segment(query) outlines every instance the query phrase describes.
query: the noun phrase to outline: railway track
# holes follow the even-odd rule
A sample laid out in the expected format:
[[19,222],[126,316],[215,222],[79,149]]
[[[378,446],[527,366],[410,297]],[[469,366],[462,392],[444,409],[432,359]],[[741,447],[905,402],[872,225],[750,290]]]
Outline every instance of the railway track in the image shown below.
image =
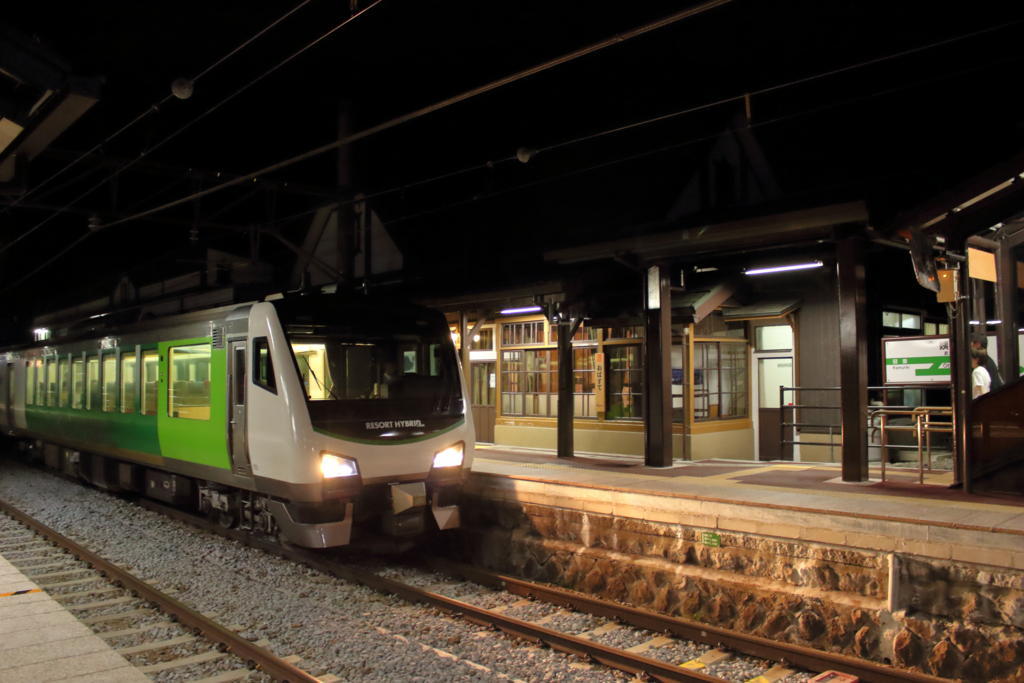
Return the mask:
[[[620,671],[667,681],[749,681],[753,683],[807,679],[816,674],[833,670],[864,681],[883,683],[937,683],[943,679],[841,655],[793,645],[606,601],[554,586],[527,581],[438,558],[431,558],[426,565],[437,574],[411,582],[390,577],[384,572],[363,568],[346,561],[343,553],[333,554],[296,548],[231,529],[180,510],[147,500],[139,503],[190,524],[305,565],[332,576],[413,602],[432,606],[486,628],[499,630],[527,642],[544,645]],[[453,591],[440,575],[454,576],[522,598],[490,608],[445,594]],[[737,678],[717,674],[736,658],[755,658],[762,663],[756,676]],[[596,618],[584,632],[570,633],[553,627],[570,610]],[[603,643],[607,636],[624,627],[632,629],[636,643],[626,648]],[[517,612],[529,612],[532,604],[544,604],[552,608],[540,616],[516,617]],[[690,652],[682,661],[665,660],[655,656],[659,652]]]
[[337,680],[332,677],[317,678],[297,667],[293,658],[278,657],[263,647],[240,636],[236,630],[190,608],[171,596],[92,552],[0,500],[0,551],[9,562],[83,622],[142,673],[155,680],[196,681],[211,683],[246,680],[275,680],[301,683]]

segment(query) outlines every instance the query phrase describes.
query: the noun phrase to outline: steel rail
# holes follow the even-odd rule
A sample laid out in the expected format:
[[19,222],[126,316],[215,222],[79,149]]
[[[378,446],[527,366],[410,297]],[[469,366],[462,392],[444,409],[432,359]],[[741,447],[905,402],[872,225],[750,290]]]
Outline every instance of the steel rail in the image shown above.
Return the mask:
[[[754,657],[791,664],[817,673],[835,669],[855,675],[867,683],[943,683],[949,680],[920,673],[902,670],[865,660],[772,640],[702,623],[622,605],[558,587],[533,582],[440,558],[429,558],[428,562],[434,569],[515,594],[566,607],[648,630],[731,650]],[[190,513],[147,499],[139,499],[139,504],[195,526],[233,539],[250,546],[304,564],[321,572],[414,602],[424,603],[457,614],[479,625],[497,628],[517,637],[536,642],[634,674],[645,674],[660,680],[685,681],[719,681],[724,680],[665,662],[603,645],[590,640],[555,631],[390,579],[342,565],[323,553],[275,543],[235,529],[225,529],[216,523]]]
[[673,664],[604,645],[588,639],[556,631],[534,623],[521,620],[430,591],[339,564],[309,551],[289,548],[285,555],[328,574],[384,592],[393,594],[407,601],[427,604],[461,616],[470,622],[483,626],[497,628],[515,637],[537,643],[543,643],[557,650],[595,661],[610,667],[634,674],[642,674],[666,681],[707,681],[720,682],[724,679],[685,669]]
[[156,605],[164,612],[173,617],[183,626],[194,629],[211,641],[221,644],[238,657],[254,664],[264,672],[277,680],[292,683],[317,683],[318,679],[265,649],[260,647],[141,580],[126,571],[15,508],[5,501],[0,499],[0,511],[30,528],[54,544],[68,551],[140,598]]
[[676,665],[600,644],[588,639],[560,632],[381,576],[368,571],[362,571],[339,563],[323,553],[275,543],[238,530],[224,528],[215,523],[190,513],[149,500],[139,500],[142,506],[168,515],[173,518],[265,551],[305,565],[329,575],[366,586],[379,592],[392,594],[410,602],[426,604],[460,616],[477,625],[498,629],[520,639],[535,643],[543,643],[557,650],[590,660],[633,674],[643,674],[663,681],[700,681],[722,683],[723,679],[680,667]]
[[748,655],[774,661],[781,661],[817,672],[822,672],[833,669],[855,675],[865,682],[892,683],[911,681],[919,683],[936,683],[949,680],[919,673],[901,670],[864,660],[772,640],[702,623],[669,616],[604,600],[566,589],[536,583],[444,559],[431,557],[428,562],[434,569],[516,594],[629,624],[636,627],[726,648]]

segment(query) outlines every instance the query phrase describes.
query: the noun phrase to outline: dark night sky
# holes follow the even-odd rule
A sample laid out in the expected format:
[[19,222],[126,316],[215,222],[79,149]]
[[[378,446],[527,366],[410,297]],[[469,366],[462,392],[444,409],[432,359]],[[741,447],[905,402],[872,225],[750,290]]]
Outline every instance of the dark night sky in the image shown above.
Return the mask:
[[[670,227],[665,216],[717,135],[743,110],[736,102],[538,154],[528,165],[508,160],[519,147],[543,148],[600,131],[994,27],[985,33],[865,67],[752,96],[752,128],[782,192],[770,206],[726,208],[719,213],[732,215],[864,198],[878,223],[1021,149],[1023,135],[1020,79],[1022,18],[1018,2],[973,3],[944,11],[937,3],[793,0],[737,1],[359,142],[352,147],[354,188],[371,194],[468,167],[491,165],[442,182],[382,196],[372,204],[411,255],[409,269],[457,269],[471,280],[538,263],[542,249]],[[47,309],[88,291],[103,295],[123,272],[137,277],[192,268],[209,245],[245,253],[247,238],[230,230],[201,228],[199,243],[189,243],[190,206],[160,214],[180,224],[141,220],[99,233],[14,290],[9,287],[53,251],[86,233],[87,215],[118,216],[175,198],[210,183],[187,176],[187,168],[242,174],[336,139],[340,109],[349,108],[356,131],[687,7],[691,3],[411,2],[384,0],[343,29],[146,157],[159,170],[135,168],[122,174],[115,194],[105,185],[0,258],[0,287],[25,311]],[[6,25],[47,45],[78,75],[104,77],[100,102],[30,168],[30,187],[167,95],[172,79],[195,74],[289,9],[294,2],[67,3],[39,0],[4,10]],[[191,100],[173,101],[106,147],[106,159],[132,159],[349,15],[348,2],[314,0],[199,82]],[[282,192],[255,196],[218,215],[217,223],[244,227],[311,208],[324,200]],[[273,178],[333,192],[337,187],[337,155],[332,153],[273,174]],[[42,194],[38,203],[61,207],[112,169],[97,170],[98,157],[89,159],[61,180],[94,172],[74,185]],[[50,215],[39,209],[17,208],[1,218],[5,242]],[[202,201],[200,218],[244,197],[247,188],[227,190]],[[290,255],[267,249],[264,258],[284,267]],[[282,228],[297,236],[308,223],[299,218]]]

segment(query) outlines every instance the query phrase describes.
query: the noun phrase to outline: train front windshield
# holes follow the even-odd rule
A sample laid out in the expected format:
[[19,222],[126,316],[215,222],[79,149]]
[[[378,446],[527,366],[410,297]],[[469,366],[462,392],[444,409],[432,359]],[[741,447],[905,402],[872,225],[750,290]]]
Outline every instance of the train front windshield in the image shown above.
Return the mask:
[[430,331],[389,331],[385,333],[356,333],[351,330],[307,329],[296,327],[287,330],[314,427],[345,436],[384,438],[426,433],[446,427],[462,417],[463,407],[454,349],[450,341]]

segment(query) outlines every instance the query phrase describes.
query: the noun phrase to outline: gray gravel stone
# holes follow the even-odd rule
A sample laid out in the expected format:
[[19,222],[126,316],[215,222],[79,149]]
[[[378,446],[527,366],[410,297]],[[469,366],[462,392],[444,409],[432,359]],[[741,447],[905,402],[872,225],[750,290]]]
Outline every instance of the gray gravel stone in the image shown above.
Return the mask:
[[[626,677],[603,669],[582,666],[579,660],[551,650],[530,647],[446,614],[352,585],[153,513],[122,499],[0,457],[0,497],[134,573],[177,590],[176,598],[205,613],[215,613],[221,623],[243,625],[247,638],[266,638],[275,654],[302,656],[301,667],[316,674],[331,673],[350,681],[493,681],[515,679],[538,681],[584,681],[621,680]],[[586,631],[602,622],[580,616],[571,632]],[[398,568],[394,577],[417,576],[413,570]],[[501,602],[485,590],[486,599]]]

